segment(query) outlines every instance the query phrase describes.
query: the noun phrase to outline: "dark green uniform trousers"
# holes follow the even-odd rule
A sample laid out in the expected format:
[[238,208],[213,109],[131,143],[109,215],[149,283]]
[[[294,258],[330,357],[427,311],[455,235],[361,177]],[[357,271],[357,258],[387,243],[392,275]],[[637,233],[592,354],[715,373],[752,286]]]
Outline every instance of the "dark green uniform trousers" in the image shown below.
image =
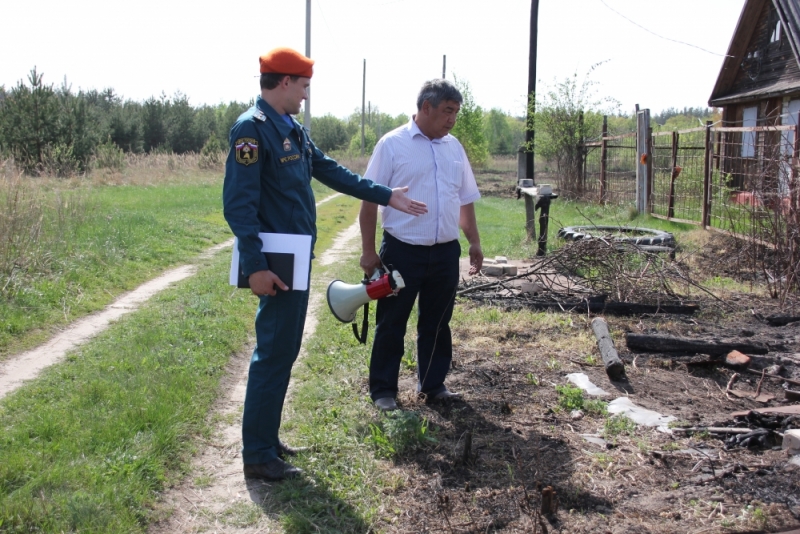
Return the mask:
[[266,463],[278,457],[279,430],[284,400],[290,378],[292,367],[299,353],[310,291],[278,291],[274,297],[261,296],[255,320],[256,345],[250,364],[243,418],[243,460],[244,464]]

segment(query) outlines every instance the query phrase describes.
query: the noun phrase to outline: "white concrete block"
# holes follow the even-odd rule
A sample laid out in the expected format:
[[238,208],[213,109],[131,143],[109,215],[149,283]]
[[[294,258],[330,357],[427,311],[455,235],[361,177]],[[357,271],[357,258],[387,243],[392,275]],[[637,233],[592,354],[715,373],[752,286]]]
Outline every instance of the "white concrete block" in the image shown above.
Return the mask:
[[502,267],[502,271],[504,275],[513,276],[517,276],[518,272],[518,268],[517,266],[509,265],[503,265]]
[[500,265],[490,265],[488,266],[484,266],[482,270],[485,276],[489,276],[498,277],[503,275],[503,267]]
[[504,264],[508,263],[508,261],[507,257],[503,256],[495,256],[495,262],[499,264]]
[[782,446],[783,450],[788,450],[790,454],[800,454],[800,429],[793,429],[785,431],[783,439]]

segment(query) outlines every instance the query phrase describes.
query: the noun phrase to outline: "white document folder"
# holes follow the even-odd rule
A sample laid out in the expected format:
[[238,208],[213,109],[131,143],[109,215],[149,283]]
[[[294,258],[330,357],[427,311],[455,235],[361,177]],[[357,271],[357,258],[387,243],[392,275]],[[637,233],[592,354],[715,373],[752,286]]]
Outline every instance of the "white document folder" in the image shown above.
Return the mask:
[[[307,290],[310,266],[311,246],[311,236],[295,234],[259,233],[259,237],[262,241],[262,252],[277,252],[294,254],[294,268],[293,275],[294,279],[293,290]],[[238,286],[239,262],[238,239],[234,240],[229,279],[229,283],[234,286]]]

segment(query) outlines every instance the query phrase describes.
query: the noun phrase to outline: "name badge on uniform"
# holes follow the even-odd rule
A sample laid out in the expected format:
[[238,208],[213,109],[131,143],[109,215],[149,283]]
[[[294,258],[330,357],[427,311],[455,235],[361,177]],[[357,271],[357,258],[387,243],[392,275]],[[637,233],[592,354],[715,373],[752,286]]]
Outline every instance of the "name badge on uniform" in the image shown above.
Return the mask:
[[258,143],[256,139],[252,138],[239,138],[234,142],[235,150],[235,161],[246,166],[258,162]]
[[300,160],[300,153],[296,153],[291,155],[279,158],[279,163],[284,164]]
[[285,138],[283,142],[283,147],[284,151],[290,151],[292,147],[291,148],[291,143],[289,139],[287,138]]

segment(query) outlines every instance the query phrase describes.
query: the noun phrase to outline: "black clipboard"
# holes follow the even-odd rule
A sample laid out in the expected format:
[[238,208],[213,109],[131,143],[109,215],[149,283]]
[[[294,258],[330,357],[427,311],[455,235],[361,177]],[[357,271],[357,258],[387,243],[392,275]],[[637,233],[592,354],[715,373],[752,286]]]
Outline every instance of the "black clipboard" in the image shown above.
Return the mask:
[[[265,258],[269,266],[269,270],[276,274],[288,287],[288,291],[293,289],[294,259],[294,254],[290,253],[272,252],[263,252]],[[240,266],[237,284],[237,288],[250,288],[249,277],[245,276],[242,271]],[[280,290],[276,284],[275,288]]]

